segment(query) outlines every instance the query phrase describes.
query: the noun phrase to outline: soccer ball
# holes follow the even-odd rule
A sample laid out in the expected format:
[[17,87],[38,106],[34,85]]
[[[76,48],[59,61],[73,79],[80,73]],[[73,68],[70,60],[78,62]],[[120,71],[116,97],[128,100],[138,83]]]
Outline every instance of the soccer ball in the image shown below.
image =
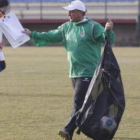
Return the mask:
[[112,133],[115,129],[116,131],[117,125],[117,124],[114,118],[114,117],[107,115],[109,116],[103,116],[100,121],[100,126],[101,130],[105,130],[109,132],[110,133]]

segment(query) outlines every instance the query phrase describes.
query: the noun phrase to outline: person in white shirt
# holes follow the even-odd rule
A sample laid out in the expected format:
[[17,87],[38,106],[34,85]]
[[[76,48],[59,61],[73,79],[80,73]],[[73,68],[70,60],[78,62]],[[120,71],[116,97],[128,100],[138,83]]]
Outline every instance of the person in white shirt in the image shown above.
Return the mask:
[[[2,49],[4,45],[2,37],[2,32],[0,29],[0,72],[4,70],[6,67],[6,65],[4,55]],[[0,0],[0,19],[4,14],[5,16],[5,13],[9,4],[9,1],[7,0]]]

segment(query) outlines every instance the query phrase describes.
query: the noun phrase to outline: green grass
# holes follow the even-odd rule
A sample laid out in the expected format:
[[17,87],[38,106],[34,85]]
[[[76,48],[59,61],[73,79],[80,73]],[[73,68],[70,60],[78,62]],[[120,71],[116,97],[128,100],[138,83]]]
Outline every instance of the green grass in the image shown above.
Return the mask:
[[[20,47],[16,49],[12,49],[11,47],[5,47],[3,50],[5,54],[7,64],[7,68],[0,75],[0,140],[61,140],[63,139],[57,135],[58,131],[64,127],[68,120],[71,112],[73,96],[73,91],[70,80],[68,77],[68,70],[67,57],[64,48],[60,47],[45,47],[41,48],[33,47]],[[140,138],[140,92],[140,48],[129,47],[129,48],[119,48],[113,48],[115,54],[120,65],[125,92],[126,100],[126,108],[121,122],[118,130],[115,136],[115,140],[123,140],[121,137],[128,139],[129,138]],[[80,135],[75,134],[73,140],[84,140],[88,139],[82,134]]]

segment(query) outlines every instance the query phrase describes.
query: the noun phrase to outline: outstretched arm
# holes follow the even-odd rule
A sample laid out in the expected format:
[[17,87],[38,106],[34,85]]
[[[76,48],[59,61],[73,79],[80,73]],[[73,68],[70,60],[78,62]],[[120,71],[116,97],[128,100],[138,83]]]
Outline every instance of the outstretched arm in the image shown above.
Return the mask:
[[56,43],[62,42],[63,39],[62,34],[61,27],[58,28],[54,30],[51,30],[47,32],[43,32],[31,31],[30,30],[25,28],[26,29],[22,32],[30,36],[33,41],[35,45],[39,46],[43,46],[51,44]]

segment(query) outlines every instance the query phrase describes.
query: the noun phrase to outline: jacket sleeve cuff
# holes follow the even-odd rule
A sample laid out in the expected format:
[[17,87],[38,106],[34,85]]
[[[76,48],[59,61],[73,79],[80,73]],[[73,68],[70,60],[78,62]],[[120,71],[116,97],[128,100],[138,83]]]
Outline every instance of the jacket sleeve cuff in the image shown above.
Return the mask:
[[30,35],[30,38],[33,39],[35,34],[35,31],[32,31]]
[[114,31],[111,29],[107,31],[105,29],[104,31],[104,35],[108,37],[109,37],[109,35]]

